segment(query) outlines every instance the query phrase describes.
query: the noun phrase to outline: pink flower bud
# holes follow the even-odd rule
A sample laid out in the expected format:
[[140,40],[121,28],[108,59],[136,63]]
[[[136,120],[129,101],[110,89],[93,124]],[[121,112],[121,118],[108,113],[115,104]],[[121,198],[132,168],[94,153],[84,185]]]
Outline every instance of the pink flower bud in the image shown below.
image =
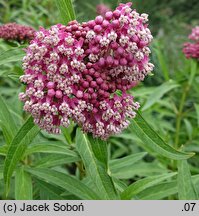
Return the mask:
[[91,81],[90,85],[92,88],[96,88],[97,84],[96,85],[96,81]]
[[113,13],[111,11],[107,11],[109,12],[106,12],[105,17],[107,20],[111,20],[113,16]]
[[116,19],[120,17],[121,13],[119,10],[115,10],[114,12],[113,10],[113,15]]
[[100,58],[99,63],[97,63],[101,66],[104,66],[105,64],[105,59],[104,58]]
[[96,24],[94,20],[92,20],[88,22],[88,24],[90,28],[94,28],[94,27]]
[[99,84],[99,85],[103,83],[103,79],[99,77],[99,78],[96,79],[97,84]]
[[109,26],[109,22],[107,20],[103,20],[102,26],[105,28],[107,28]]
[[57,90],[55,94],[55,97],[58,98],[62,98],[62,91],[58,90]]
[[89,82],[85,81],[84,81],[82,85],[84,88],[88,88],[89,86]]
[[102,28],[100,25],[96,25],[94,28],[94,31],[98,33],[101,32]]
[[117,52],[119,55],[123,55],[124,53],[124,49],[122,47],[118,47]]
[[127,63],[127,62],[126,58],[122,58],[121,60],[120,58],[120,64],[122,65],[126,65]]
[[55,93],[54,89],[49,89],[48,92],[48,96],[52,97],[56,94]]
[[97,16],[95,19],[96,24],[102,24],[103,20],[103,17],[101,16]]
[[113,19],[112,24],[114,28],[118,28],[120,24],[118,20],[114,20]]
[[79,90],[78,90],[76,94],[77,98],[82,98],[83,96],[83,92]]
[[47,85],[48,90],[49,89],[53,89],[55,86],[54,82],[48,82]]
[[108,56],[106,59],[106,63],[109,67],[110,66],[113,64],[113,60],[112,56]]

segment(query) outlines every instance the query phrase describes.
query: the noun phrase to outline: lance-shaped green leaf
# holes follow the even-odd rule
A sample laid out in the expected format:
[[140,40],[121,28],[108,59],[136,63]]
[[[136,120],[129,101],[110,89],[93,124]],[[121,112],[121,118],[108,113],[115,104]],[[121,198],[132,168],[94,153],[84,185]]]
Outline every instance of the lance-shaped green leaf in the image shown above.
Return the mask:
[[191,157],[195,154],[193,153],[187,153],[179,151],[175,149],[166,143],[151,127],[144,119],[138,111],[136,117],[136,118],[131,121],[130,127],[132,131],[132,133],[135,133],[140,140],[151,148],[152,150],[161,155],[171,159],[178,160],[186,159]]
[[194,106],[196,111],[197,116],[197,120],[198,126],[199,128],[199,104],[196,104],[195,102]]
[[75,14],[73,6],[71,0],[58,0],[58,1],[56,0],[56,2],[60,15],[61,19],[63,24],[67,24],[69,21],[74,20],[75,20]]
[[177,87],[180,87],[178,86],[180,85],[175,82],[171,80],[168,81],[159,86],[149,95],[147,100],[145,104],[142,109],[143,110],[145,110],[149,108],[154,104],[159,101],[161,97],[168,92]]
[[34,124],[32,117],[29,117],[22,127],[19,130],[13,139],[9,147],[5,161],[4,168],[4,178],[6,185],[6,194],[8,194],[9,189],[10,179],[18,162],[21,160],[24,153],[27,147],[32,141],[38,133],[39,132],[39,128],[36,126]]
[[155,161],[149,163],[149,162],[140,161],[134,164],[133,164],[132,168],[126,168],[118,170],[111,171],[112,176],[116,177],[114,178],[125,179],[131,179],[135,177],[135,176],[144,177],[150,176],[164,174],[162,173],[168,172],[168,170]]
[[56,166],[65,164],[72,163],[76,162],[80,160],[80,157],[74,156],[70,156],[54,154],[53,154],[43,157],[34,164],[32,165],[39,168],[43,168]]
[[187,134],[189,138],[189,140],[192,140],[193,128],[192,124],[191,123],[188,119],[184,118],[184,121],[186,129]]
[[62,154],[67,156],[71,156],[78,157],[78,153],[70,149],[70,146],[69,146],[64,143],[60,141],[47,141],[39,143],[38,143],[28,146],[27,151],[26,149],[25,155],[27,155],[35,153],[47,153],[58,154]]
[[[109,176],[107,172],[107,168],[105,162],[106,161],[100,153],[100,156],[95,157],[95,153],[99,152],[103,152],[105,150],[99,150],[100,146],[98,145],[99,143],[94,142],[94,143],[90,143],[86,135],[82,133],[80,129],[78,128],[76,135],[76,143],[77,149],[82,159],[87,173],[92,180],[98,192],[102,199],[118,199],[118,196],[112,180],[110,176]],[[96,150],[92,150],[95,148],[95,144],[96,144]],[[102,148],[104,148],[104,144],[102,144]]]
[[4,146],[0,146],[0,155],[2,156],[6,156],[7,152],[7,147],[9,146],[5,145]]
[[154,53],[156,53],[159,65],[160,65],[160,69],[161,69],[163,74],[166,81],[169,80],[170,75],[169,74],[169,70],[168,65],[166,61],[166,59],[164,55],[162,49],[161,51],[161,47],[158,41],[154,41],[155,47],[153,47]]
[[0,165],[0,180],[3,179],[3,167],[4,166]]
[[21,167],[16,170],[15,179],[15,199],[18,200],[31,200],[33,199],[32,188],[32,180],[30,174],[25,171],[23,167]]
[[166,174],[155,176],[148,177],[137,181],[129,186],[123,191],[121,195],[122,199],[129,200],[127,199],[132,199],[132,197],[144,190],[155,185],[156,185],[166,179],[170,178],[175,175],[177,174],[175,173],[168,173]]
[[[158,184],[148,188],[142,191],[138,194],[137,194],[136,198],[140,200],[158,200],[163,199],[171,195],[174,195],[178,193],[178,191],[177,180],[174,180],[170,181]],[[194,185],[198,185],[199,181],[199,175],[195,175],[191,177],[191,179]],[[180,191],[183,188],[179,188]]]
[[87,200],[97,200],[101,198],[90,188],[84,184],[79,180],[69,175],[52,170],[48,169],[34,168],[27,168],[26,171],[30,173],[36,177],[56,186],[58,186],[66,190],[75,195],[81,199]]
[[91,134],[89,134],[88,137],[88,139],[91,145],[92,150],[97,160],[101,162],[103,165],[104,163],[106,170],[108,167],[108,155],[107,142],[96,138],[93,138]]
[[122,181],[116,178],[112,177],[113,181],[115,186],[119,192],[123,192],[127,187],[126,183],[125,183]]
[[61,188],[51,184],[47,183],[44,181],[40,180],[36,178],[34,179],[35,181],[36,186],[40,191],[40,199],[45,200],[61,200],[65,199],[59,194],[63,193],[63,189],[61,189]]
[[192,85],[193,81],[198,70],[197,64],[198,65],[196,61],[193,59],[192,59],[189,61],[190,65],[190,70],[189,81],[188,82],[190,86]]
[[61,128],[61,129],[66,141],[67,141],[67,143],[71,145],[72,143],[72,139],[71,134],[74,127],[72,122],[71,122],[69,127],[68,128],[62,127]]
[[182,161],[178,161],[178,182],[177,180],[178,186],[178,196],[180,200],[194,200],[198,199],[198,196],[194,187],[191,177],[191,175],[188,163],[187,164],[187,160],[180,160]]
[[174,181],[172,181],[161,183],[157,185],[150,187],[142,191],[136,195],[136,199],[143,200],[158,200],[163,199],[171,195],[172,195],[176,194],[178,190],[177,189],[177,183],[174,179]]
[[25,54],[23,50],[21,49],[24,47],[16,47],[18,48],[13,48],[9,50],[1,52],[0,55],[0,65],[2,65],[12,62],[21,61],[23,57]]
[[109,163],[111,172],[113,173],[117,173],[121,171],[128,170],[134,169],[133,168],[133,164],[142,159],[147,153],[146,152],[142,152],[140,153],[133,154],[119,159],[117,159],[111,160]]
[[11,144],[10,143],[12,140],[17,131],[17,127],[14,120],[12,115],[11,114],[7,106],[1,96],[0,94],[0,125],[2,129],[3,133],[5,139],[7,144]]

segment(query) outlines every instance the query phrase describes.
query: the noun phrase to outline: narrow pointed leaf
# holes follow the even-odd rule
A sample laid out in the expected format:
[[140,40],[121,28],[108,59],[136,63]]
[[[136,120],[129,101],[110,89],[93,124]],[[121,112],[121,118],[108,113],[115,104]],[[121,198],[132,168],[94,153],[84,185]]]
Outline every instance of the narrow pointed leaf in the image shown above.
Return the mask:
[[48,183],[58,186],[66,190],[75,195],[81,199],[90,200],[94,199],[95,200],[100,199],[98,195],[88,187],[79,180],[69,175],[52,170],[48,169],[35,168],[33,169],[29,168],[25,169],[30,173],[36,177],[45,181]]
[[73,6],[71,0],[60,0],[56,1],[56,2],[60,15],[61,19],[63,24],[67,24],[69,21],[74,20],[75,20],[75,14]]
[[52,167],[65,164],[72,163],[76,162],[80,160],[80,158],[75,156],[69,156],[63,155],[51,154],[51,155],[44,157],[43,157],[34,164],[32,165],[35,167],[39,168],[43,168]]
[[124,171],[124,169],[129,169],[127,170],[133,169],[133,164],[142,159],[147,153],[145,152],[140,152],[142,153],[138,153],[127,156],[120,159],[115,159],[110,161],[109,163],[111,172],[114,173],[121,172],[119,171]]
[[0,165],[0,180],[3,179],[3,167],[4,166]]
[[122,181],[116,178],[112,177],[113,179],[114,184],[117,189],[119,192],[123,192],[127,187],[126,183],[125,183]]
[[197,120],[198,126],[199,128],[199,104],[196,104],[195,102],[194,106],[196,111],[197,116]]
[[98,161],[102,162],[102,164],[104,164],[107,169],[108,163],[108,155],[107,142],[96,138],[93,138],[92,135],[89,135],[88,138],[91,145],[92,150],[95,156]]
[[13,117],[10,112],[2,97],[1,98],[1,94],[0,97],[0,125],[2,129],[3,133],[5,139],[7,144],[11,144],[10,143],[12,140],[17,131],[17,127],[13,118]]
[[158,200],[163,199],[171,195],[172,195],[176,194],[178,190],[177,189],[177,182],[175,181],[171,181],[167,182],[161,183],[160,184],[150,187],[144,190],[138,194],[137,194],[136,198],[140,200]]
[[136,117],[136,118],[131,121],[130,129],[131,127],[132,133],[136,134],[138,138],[140,138],[143,143],[152,149],[152,150],[161,155],[171,159],[178,160],[186,159],[191,157],[195,154],[193,153],[187,153],[179,151],[175,149],[166,143],[151,127],[144,119],[138,111]]
[[187,119],[185,117],[184,121],[187,133],[188,136],[190,140],[192,139],[193,129],[191,122]]
[[160,47],[160,45],[156,40],[155,45],[157,45],[153,48],[157,56],[158,62],[162,71],[163,74],[166,81],[169,80],[170,75],[169,74],[169,70],[167,65],[168,65],[166,61],[166,59]]
[[67,156],[71,156],[78,157],[78,153],[69,149],[69,146],[60,141],[50,141],[45,142],[37,143],[28,147],[25,153],[25,155],[27,155],[35,153],[45,153],[58,154],[62,154]]
[[2,156],[6,156],[7,152],[7,146],[3,145],[5,146],[0,146],[0,155]]
[[[137,194],[136,198],[143,200],[158,200],[166,198],[171,195],[177,194],[178,193],[177,180],[173,180],[171,181],[165,182],[148,188],[144,190],[138,194]],[[195,175],[191,177],[191,179],[194,185],[198,185],[199,181],[199,175]]]
[[177,87],[180,87],[178,86],[180,85],[175,82],[171,80],[168,81],[159,86],[149,95],[147,100],[145,104],[142,109],[143,111],[149,108],[160,100],[163,96],[165,94],[173,89]]
[[21,160],[24,153],[27,147],[32,141],[38,133],[39,132],[39,128],[38,127],[34,125],[32,117],[29,117],[22,127],[19,130],[16,135],[13,139],[9,147],[7,155],[5,160],[4,167],[4,178],[6,185],[6,192],[8,193],[10,181],[10,179],[18,162]]
[[0,53],[0,65],[2,65],[12,62],[21,61],[23,57],[25,54],[23,50],[22,51],[23,46],[21,47],[15,48],[9,49],[11,50],[4,51]]
[[63,192],[63,189],[61,189],[58,187],[51,184],[49,184],[41,180],[35,178],[36,186],[39,188],[40,192],[40,197],[41,199],[50,200],[63,200],[64,198],[59,195]]
[[74,128],[74,126],[72,122],[71,122],[69,127],[68,128],[62,127],[61,128],[63,134],[67,143],[70,145],[72,144],[72,139],[71,134]]
[[169,174],[165,174],[157,176],[148,177],[137,181],[129,186],[123,191],[121,195],[122,199],[129,200],[127,199],[132,199],[132,197],[144,190],[152,186],[156,185],[166,179],[173,177],[177,173],[167,173]]
[[[103,152],[105,150],[99,150],[99,146],[97,143],[96,147],[97,149],[93,151],[93,148],[95,148],[95,142],[91,144],[88,139],[86,135],[81,132],[78,128],[76,135],[76,143],[77,149],[84,164],[87,173],[92,180],[95,185],[96,189],[101,197],[103,198],[101,199],[118,199],[118,196],[112,180],[110,176],[109,176],[107,172],[107,168],[105,163],[102,163],[105,161],[102,157],[101,153],[100,154],[100,156],[98,156],[98,160],[95,156],[95,153],[100,152]],[[104,148],[104,146],[101,147]]]
[[190,62],[190,71],[189,82],[188,82],[190,86],[192,85],[193,81],[198,70],[197,63],[198,62],[193,59],[191,59]]
[[132,165],[134,166],[130,169],[131,168],[125,168],[117,170],[117,171],[115,170],[111,172],[112,174],[115,178],[124,179],[130,179],[136,177],[134,176],[144,177],[156,175],[159,175],[168,172],[168,170],[164,167],[157,163],[155,161],[150,163],[148,162],[139,161],[136,163]]
[[32,188],[32,180],[30,174],[25,171],[23,167],[21,167],[16,170],[15,179],[15,199],[18,200],[31,200],[33,199]]
[[198,197],[192,181],[189,166],[187,162],[187,160],[180,160],[182,161],[178,161],[178,182],[177,180],[178,186],[178,196],[180,200],[194,200],[198,199]]

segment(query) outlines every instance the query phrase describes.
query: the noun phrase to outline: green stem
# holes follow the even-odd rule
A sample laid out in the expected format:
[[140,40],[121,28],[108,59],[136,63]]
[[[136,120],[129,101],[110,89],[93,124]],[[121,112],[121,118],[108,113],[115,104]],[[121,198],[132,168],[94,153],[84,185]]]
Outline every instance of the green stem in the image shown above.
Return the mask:
[[186,99],[188,93],[190,88],[189,84],[187,84],[184,89],[181,99],[178,112],[177,115],[176,124],[176,128],[175,141],[174,146],[177,150],[179,146],[179,144],[180,131],[181,125],[183,114],[183,110]]

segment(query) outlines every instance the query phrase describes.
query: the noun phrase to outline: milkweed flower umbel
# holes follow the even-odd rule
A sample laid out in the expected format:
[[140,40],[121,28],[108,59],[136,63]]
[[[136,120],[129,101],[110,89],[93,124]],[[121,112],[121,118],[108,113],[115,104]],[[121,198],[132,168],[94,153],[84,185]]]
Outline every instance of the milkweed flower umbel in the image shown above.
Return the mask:
[[1,25],[0,28],[0,38],[4,39],[5,40],[14,40],[19,42],[24,41],[29,41],[33,39],[34,37],[35,30],[31,27],[30,26],[26,26],[15,23],[6,23],[8,24]]
[[194,58],[198,60],[199,60],[199,26],[196,26],[196,27],[192,29],[192,33],[189,35],[189,39],[190,39],[194,42],[192,43],[189,42],[184,44],[184,46],[183,51],[186,57],[189,58]]
[[[69,22],[67,26],[59,24],[53,26],[48,30],[41,28],[26,51],[26,55],[23,60],[23,67],[25,71],[25,75],[21,76],[20,80],[27,85],[25,93],[20,93],[19,98],[26,103],[24,105],[24,110],[31,113],[34,118],[36,124],[50,133],[60,133],[60,126],[68,127],[71,119],[80,125],[83,131],[92,133],[94,137],[99,137],[102,139],[106,139],[113,134],[119,133],[129,125],[129,118],[134,118],[136,114],[135,112],[139,107],[139,103],[134,102],[133,96],[127,94],[127,90],[131,89],[149,73],[153,70],[153,65],[149,61],[150,50],[148,46],[152,39],[150,31],[147,27],[146,23],[148,19],[146,14],[139,15],[136,11],[130,8],[131,3],[121,4],[116,10],[107,12],[104,17],[98,16],[93,20],[80,24],[76,21]],[[116,94],[120,91],[121,95]]]

